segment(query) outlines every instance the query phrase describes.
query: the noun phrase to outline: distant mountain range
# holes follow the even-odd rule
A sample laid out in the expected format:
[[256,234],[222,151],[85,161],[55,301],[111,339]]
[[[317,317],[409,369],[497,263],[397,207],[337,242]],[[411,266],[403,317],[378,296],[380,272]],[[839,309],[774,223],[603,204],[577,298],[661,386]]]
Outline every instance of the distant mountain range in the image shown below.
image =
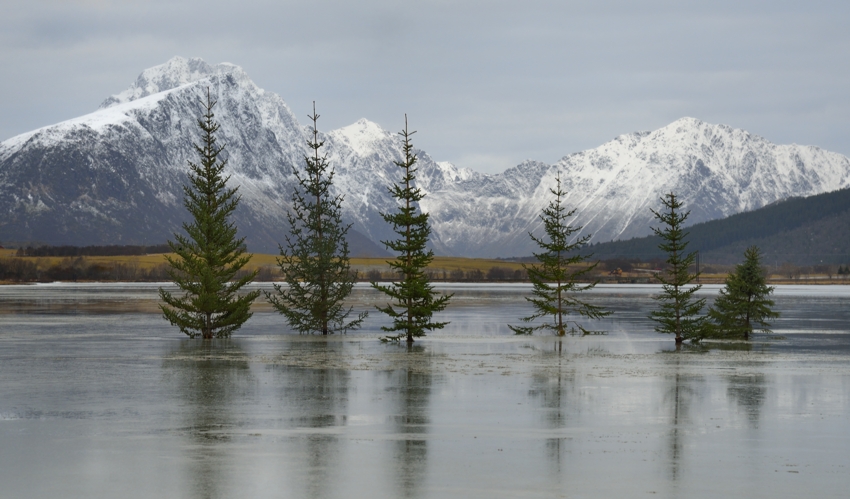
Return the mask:
[[[106,99],[96,112],[14,137],[0,143],[0,239],[4,242],[90,245],[99,244],[158,244],[171,237],[188,215],[182,205],[182,187],[186,182],[187,160],[193,159],[192,143],[197,140],[198,101],[209,87],[218,102],[214,110],[221,127],[219,139],[226,144],[232,184],[239,186],[242,201],[234,218],[251,251],[275,252],[287,229],[285,215],[295,183],[292,169],[303,167],[307,132],[280,97],[257,87],[239,66],[177,58],[143,72],[129,89]],[[790,197],[813,195],[850,187],[850,159],[811,146],[777,145],[744,131],[685,117],[659,130],[623,135],[595,149],[569,155],[552,165],[529,160],[500,174],[489,175],[439,162],[420,149],[418,185],[426,194],[421,207],[431,215],[433,247],[438,254],[477,257],[527,256],[535,249],[527,233],[542,231],[538,215],[551,198],[548,190],[559,173],[567,193],[566,203],[577,209],[575,222],[597,242],[649,235],[652,218],[650,210],[666,192],[675,191],[691,210],[691,222],[698,223],[750,211]],[[331,165],[336,169],[335,188],[345,196],[344,218],[352,224],[351,242],[356,254],[383,254],[380,242],[393,236],[380,214],[395,207],[386,187],[401,177],[393,161],[402,157],[399,137],[364,119],[344,128],[322,134]]]
[[[697,224],[688,228],[688,251],[699,251],[702,263],[736,264],[742,262],[744,250],[753,244],[762,250],[764,264],[774,266],[790,263],[797,265],[850,265],[850,188],[805,198],[790,198],[753,211],[734,215],[724,219]],[[636,258],[643,260],[662,259],[666,257],[658,248],[660,240],[656,235],[640,238],[592,245],[587,251],[593,253],[593,259]]]

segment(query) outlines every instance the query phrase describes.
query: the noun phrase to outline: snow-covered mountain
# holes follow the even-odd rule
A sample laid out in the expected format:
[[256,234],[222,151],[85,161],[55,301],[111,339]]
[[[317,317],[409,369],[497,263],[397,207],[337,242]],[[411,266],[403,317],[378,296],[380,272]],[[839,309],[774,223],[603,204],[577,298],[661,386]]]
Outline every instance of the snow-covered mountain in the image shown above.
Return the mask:
[[[0,207],[6,215],[0,221],[0,240],[57,244],[154,244],[171,237],[188,215],[182,205],[182,187],[186,182],[187,160],[195,158],[192,143],[197,141],[198,103],[208,89],[218,102],[214,110],[221,127],[218,138],[226,144],[232,185],[239,185],[242,200],[235,219],[251,251],[275,252],[287,229],[285,215],[294,186],[293,167],[303,167],[307,132],[280,97],[257,87],[240,67],[229,64],[210,65],[199,59],[174,58],[165,64],[144,71],[130,88],[109,98],[94,113],[29,132],[0,143]],[[692,224],[757,208],[790,196],[806,196],[850,186],[850,162],[845,156],[806,146],[779,146],[744,131],[684,118],[656,131],[623,135],[593,150],[573,154],[552,165],[528,161],[499,175],[487,175],[434,160],[419,150],[418,186],[427,194],[421,206],[431,214],[433,244],[437,253],[468,256],[525,256],[534,250],[527,233],[541,230],[538,215],[550,198],[548,190],[560,172],[569,207],[576,207],[576,223],[597,242],[649,234],[652,221],[650,210],[666,192],[677,192],[691,211]],[[336,171],[335,186],[345,197],[345,219],[353,224],[352,243],[359,253],[379,252],[377,242],[393,236],[380,214],[396,206],[386,187],[400,178],[400,169],[392,162],[401,158],[400,137],[362,119],[352,125],[323,134],[324,149]]]
[[674,191],[691,212],[688,225],[756,209],[791,196],[805,197],[850,186],[850,160],[845,156],[809,146],[778,145],[739,129],[705,123],[693,118],[682,118],[656,131],[627,134],[594,149],[566,156],[554,165],[528,161],[499,175],[481,176],[458,182],[450,189],[435,192],[423,201],[423,205],[431,214],[434,230],[442,244],[459,254],[496,255],[528,255],[533,248],[529,243],[527,233],[543,231],[537,215],[552,197],[547,192],[560,172],[567,207],[576,209],[576,225],[583,226],[582,234],[591,234],[591,241],[602,242],[648,235],[655,221],[650,209],[659,209],[659,197]]

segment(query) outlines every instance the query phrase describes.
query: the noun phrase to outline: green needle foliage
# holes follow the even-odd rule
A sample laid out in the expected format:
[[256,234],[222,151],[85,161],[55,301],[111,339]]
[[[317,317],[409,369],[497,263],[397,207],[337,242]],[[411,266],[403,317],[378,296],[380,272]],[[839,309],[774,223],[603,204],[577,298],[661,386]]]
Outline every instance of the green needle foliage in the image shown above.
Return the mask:
[[399,341],[405,337],[408,343],[413,343],[415,338],[424,336],[426,331],[443,328],[448,322],[431,322],[432,314],[445,309],[452,295],[437,295],[424,270],[433,259],[433,252],[426,247],[431,230],[428,221],[429,215],[418,210],[418,203],[424,196],[420,189],[413,187],[416,171],[415,164],[417,160],[410,138],[416,132],[408,132],[407,119],[405,114],[405,129],[399,134],[404,138],[403,148],[404,160],[394,163],[405,171],[401,182],[390,187],[389,191],[399,203],[398,212],[388,214],[382,213],[382,217],[391,225],[399,238],[392,241],[381,241],[385,246],[398,254],[395,260],[387,262],[401,279],[384,286],[372,281],[372,287],[384,293],[393,300],[392,304],[376,308],[394,319],[391,327],[382,326],[383,331],[398,333],[393,336],[387,336],[381,341]]
[[597,319],[610,315],[611,312],[578,299],[577,294],[593,288],[597,283],[578,283],[580,278],[594,269],[597,264],[575,267],[586,261],[591,255],[583,255],[576,252],[589,241],[590,235],[583,236],[571,243],[572,235],[581,230],[582,226],[574,227],[568,223],[575,213],[575,209],[567,211],[562,200],[566,193],[561,188],[560,174],[557,176],[555,189],[549,189],[555,197],[543,211],[540,217],[543,222],[548,242],[529,233],[530,238],[544,251],[533,254],[540,263],[536,265],[528,266],[523,265],[533,286],[532,297],[525,298],[534,306],[536,313],[520,319],[526,323],[530,323],[541,317],[551,317],[552,321],[530,326],[508,326],[517,334],[532,334],[537,330],[548,330],[562,336],[567,333],[569,324],[574,325],[568,330],[572,334],[600,334],[600,332],[587,330],[576,321],[567,319],[570,314],[577,314],[583,317]]
[[680,344],[686,339],[697,342],[705,335],[705,317],[699,315],[705,303],[705,299],[696,299],[694,295],[702,285],[690,285],[700,274],[690,274],[689,267],[695,263],[696,252],[685,253],[688,243],[685,239],[689,233],[683,232],[683,225],[690,212],[680,212],[682,204],[672,192],[661,199],[664,208],[659,212],[651,210],[657,219],[663,224],[662,228],[651,228],[663,241],[658,247],[667,254],[667,270],[653,275],[663,286],[663,293],[654,297],[660,304],[660,308],[650,313],[649,318],[657,322],[655,330],[660,333],[675,334],[675,343]]
[[321,155],[319,151],[325,142],[319,140],[314,102],[312,138],[307,143],[312,150],[312,157],[305,156],[306,167],[304,173],[294,170],[299,186],[293,194],[291,211],[287,214],[290,230],[277,262],[283,274],[286,287],[276,284],[274,293],[266,293],[267,300],[286,318],[289,325],[300,333],[320,332],[324,335],[337,332],[358,328],[368,313],[361,313],[353,320],[348,320],[352,307],[345,308],[344,301],[351,293],[356,275],[350,270],[349,249],[346,236],[350,226],[343,223],[341,216],[342,195],[333,196],[330,191],[333,184],[334,169],[329,167],[326,155]]
[[217,147],[215,135],[220,126],[214,121],[213,107],[217,103],[212,100],[208,89],[206,102],[200,101],[205,114],[197,121],[202,133],[202,145],[193,144],[200,158],[200,165],[190,161],[189,186],[184,186],[184,204],[193,218],[193,222],[182,224],[187,236],[175,234],[175,242],[169,241],[169,246],[176,256],[167,255],[169,277],[184,293],[176,297],[162,288],[158,289],[164,304],[159,305],[165,318],[192,339],[199,335],[204,339],[228,337],[251,317],[250,306],[260,291],[238,295],[239,290],[254,279],[256,271],[237,278],[237,274],[252,257],[244,251],[244,238],[236,238],[237,228],[229,219],[239,203],[238,188],[227,188],[228,177],[222,176],[227,160],[218,159],[225,146]]
[[767,320],[779,317],[779,313],[772,309],[774,302],[768,298],[775,288],[766,285],[765,273],[761,265],[761,254],[758,247],[752,246],[745,250],[745,261],[737,266],[734,272],[727,277],[725,287],[708,312],[708,316],[712,323],[712,336],[748,340],[756,324],[763,333],[771,333],[770,326]]

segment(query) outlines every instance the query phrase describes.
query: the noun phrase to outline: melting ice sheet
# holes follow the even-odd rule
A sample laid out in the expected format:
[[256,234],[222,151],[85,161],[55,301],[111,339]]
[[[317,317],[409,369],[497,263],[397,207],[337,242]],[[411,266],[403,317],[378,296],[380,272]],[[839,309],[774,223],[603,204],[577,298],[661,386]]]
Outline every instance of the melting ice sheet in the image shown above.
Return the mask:
[[[750,344],[728,343],[675,350],[671,337],[655,334],[646,318],[656,286],[600,286],[588,298],[615,311],[608,320],[588,324],[609,334],[595,337],[514,337],[505,326],[530,312],[523,298],[529,286],[454,285],[440,288],[456,294],[452,306],[439,318],[453,324],[407,348],[377,342],[384,319],[374,311],[363,331],[329,338],[293,335],[267,305],[257,305],[254,318],[230,340],[206,342],[185,339],[157,313],[157,285],[97,285],[0,286],[0,497],[52,498],[249,497],[339,498],[660,497],[844,497],[850,486],[850,289],[846,286],[781,287],[774,296],[782,316],[772,336],[760,336]],[[354,307],[370,307],[383,299],[361,286],[353,298]],[[710,300],[717,289],[703,290]]]

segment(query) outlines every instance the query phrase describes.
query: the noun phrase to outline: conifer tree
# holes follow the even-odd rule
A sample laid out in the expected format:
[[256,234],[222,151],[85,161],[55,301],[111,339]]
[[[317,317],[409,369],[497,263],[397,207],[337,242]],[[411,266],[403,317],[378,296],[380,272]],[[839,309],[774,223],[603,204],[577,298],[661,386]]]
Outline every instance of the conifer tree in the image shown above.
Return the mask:
[[658,323],[654,329],[660,333],[675,334],[675,340],[678,345],[685,340],[699,341],[705,334],[705,317],[700,315],[706,299],[696,299],[694,295],[702,285],[690,285],[700,274],[690,274],[689,267],[695,263],[696,252],[685,253],[688,243],[685,238],[689,235],[683,229],[683,225],[690,212],[681,212],[682,203],[677,199],[674,193],[669,193],[660,199],[664,208],[660,211],[650,210],[662,224],[662,228],[651,228],[663,241],[658,247],[667,254],[667,269],[653,275],[663,286],[663,293],[654,297],[660,304],[660,308],[650,313],[650,318]]
[[350,269],[349,250],[346,236],[350,226],[343,223],[341,216],[343,196],[331,194],[335,169],[329,167],[327,156],[319,154],[324,142],[319,140],[315,104],[310,118],[313,122],[312,138],[306,142],[312,151],[311,156],[305,156],[305,170],[302,174],[294,168],[294,174],[299,184],[292,196],[292,210],[287,213],[290,230],[277,261],[287,286],[275,285],[275,293],[266,293],[267,299],[286,319],[290,326],[301,333],[320,332],[324,335],[358,328],[368,313],[362,313],[352,320],[348,320],[353,307],[344,307],[344,301],[351,293],[356,278]]
[[578,321],[569,319],[569,314],[577,314],[583,317],[598,319],[610,315],[609,311],[581,300],[577,297],[578,293],[592,289],[597,283],[580,283],[579,279],[593,270],[598,263],[576,267],[586,261],[590,256],[577,253],[589,240],[590,235],[585,235],[570,243],[572,235],[581,230],[582,226],[574,227],[568,223],[576,210],[567,210],[563,203],[564,192],[561,187],[560,173],[556,179],[556,188],[549,190],[555,197],[540,215],[547,238],[539,238],[529,233],[530,238],[544,251],[533,254],[540,264],[529,266],[523,265],[533,286],[532,297],[525,298],[534,306],[536,312],[529,316],[521,318],[522,322],[530,323],[541,317],[551,317],[551,321],[532,326],[508,326],[517,334],[531,334],[536,330],[549,330],[561,336],[567,334],[569,322],[573,324],[568,332],[585,334],[598,333],[585,329]]
[[175,241],[167,243],[175,256],[166,255],[169,277],[184,294],[176,296],[160,287],[159,292],[164,304],[159,305],[165,318],[191,338],[200,336],[204,339],[228,337],[251,317],[250,306],[260,291],[253,291],[239,295],[239,290],[252,281],[256,274],[256,270],[237,278],[237,273],[249,262],[251,255],[245,253],[244,238],[237,238],[237,227],[229,219],[239,203],[238,189],[225,186],[230,176],[223,176],[227,160],[220,157],[225,146],[217,146],[215,134],[220,127],[214,120],[213,108],[215,104],[207,88],[207,100],[201,102],[203,114],[197,123],[201,131],[201,145],[193,144],[200,158],[200,165],[189,161],[189,186],[184,186],[184,205],[192,216],[193,222],[182,224],[186,235],[175,234]]
[[761,265],[761,254],[758,247],[752,246],[745,250],[745,261],[737,266],[734,272],[727,277],[724,288],[708,312],[715,336],[748,340],[756,325],[762,332],[771,333],[768,319],[779,318],[779,313],[772,309],[774,302],[768,298],[775,288],[766,285],[765,273]]
[[397,212],[380,214],[391,225],[400,238],[390,241],[381,241],[387,248],[397,253],[396,259],[388,262],[392,270],[398,274],[399,280],[384,286],[372,281],[372,287],[386,294],[393,302],[376,309],[390,316],[393,321],[392,326],[382,326],[382,330],[398,334],[385,337],[381,341],[400,341],[404,337],[408,343],[414,342],[414,338],[424,336],[426,331],[443,328],[448,322],[435,322],[431,320],[434,313],[445,309],[452,295],[440,295],[435,292],[425,272],[426,267],[433,259],[433,251],[425,249],[431,230],[428,221],[429,215],[419,210],[418,203],[425,196],[419,188],[414,187],[416,158],[410,138],[415,132],[408,132],[407,116],[405,114],[405,128],[400,134],[403,139],[403,160],[394,163],[404,170],[401,182],[390,187],[389,191],[399,204]]

